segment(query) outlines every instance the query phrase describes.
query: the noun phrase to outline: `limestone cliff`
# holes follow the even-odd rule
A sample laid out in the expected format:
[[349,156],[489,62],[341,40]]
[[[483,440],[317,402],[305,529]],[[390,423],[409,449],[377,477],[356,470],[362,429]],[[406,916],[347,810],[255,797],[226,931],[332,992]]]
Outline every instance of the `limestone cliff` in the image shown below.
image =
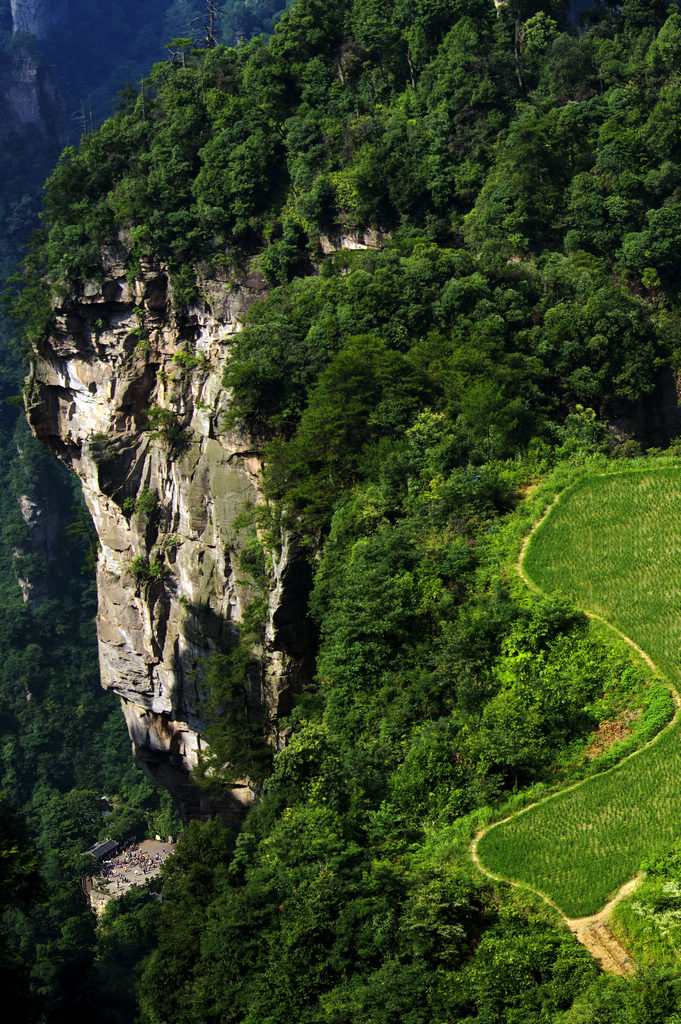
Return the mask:
[[[230,400],[220,381],[232,338],[251,302],[264,293],[265,284],[258,272],[244,272],[237,281],[201,281],[202,302],[182,312],[162,265],[144,267],[136,280],[126,278],[124,249],[111,248],[105,255],[103,280],[89,283],[55,309],[55,327],[39,346],[27,388],[27,412],[32,428],[80,478],[101,546],[97,569],[99,599],[98,632],[102,685],[119,693],[137,760],[154,779],[170,788],[185,815],[198,816],[213,806],[192,784],[188,776],[204,743],[201,701],[201,659],[209,652],[227,647],[236,637],[245,607],[255,594],[253,582],[238,564],[247,535],[242,512],[260,502],[260,455],[257,442],[225,428],[224,415]],[[291,696],[311,670],[312,644],[305,609],[310,573],[290,537],[271,554],[269,574],[269,616],[260,679],[250,682],[250,700],[271,743],[278,744],[278,719],[291,706]],[[227,819],[237,819],[254,797],[246,779],[224,798],[221,809]]]
[[66,16],[69,0],[11,0],[11,9],[13,29],[14,33],[27,33],[42,38],[49,34],[52,28]]
[[40,134],[61,144],[67,140],[67,128],[63,102],[56,85],[52,69],[46,66],[32,49],[22,44],[11,47],[0,69],[0,96],[2,100],[2,110],[0,114],[0,140],[29,128],[37,130]]
[[[36,607],[55,594],[55,586],[51,585],[51,569],[56,558],[56,549],[63,523],[63,516],[56,491],[49,486],[51,482],[38,477],[31,494],[22,493],[18,495],[19,510],[27,531],[26,539],[13,547],[12,552],[16,576],[24,601]],[[26,556],[37,558],[38,570],[33,563],[26,569]],[[20,460],[24,455],[19,451],[17,456]]]

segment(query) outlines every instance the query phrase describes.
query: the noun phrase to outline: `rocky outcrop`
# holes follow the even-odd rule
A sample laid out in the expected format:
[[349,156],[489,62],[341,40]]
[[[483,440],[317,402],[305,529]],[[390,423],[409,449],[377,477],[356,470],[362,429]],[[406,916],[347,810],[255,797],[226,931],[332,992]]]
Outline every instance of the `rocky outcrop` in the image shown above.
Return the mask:
[[33,35],[39,38],[47,37],[53,27],[63,20],[67,12],[69,0],[11,0],[11,9],[13,29],[14,33],[24,33]]
[[619,399],[611,400],[605,410],[605,415],[612,433],[618,440],[639,439],[645,447],[654,446],[666,446],[681,434],[681,379],[675,375],[671,368],[662,366],[657,373],[654,388],[647,394],[634,401]]
[[[22,593],[23,600],[36,608],[52,595],[52,588],[50,584],[49,568],[55,559],[55,548],[62,524],[59,505],[55,492],[44,489],[39,490],[39,496],[24,494],[18,495],[18,503],[21,516],[27,528],[27,540],[12,550],[17,581]],[[27,555],[36,557],[42,571],[26,571],[25,564]]]
[[325,255],[330,255],[342,249],[353,251],[382,248],[386,241],[386,235],[382,230],[372,229],[348,230],[326,235],[322,235],[319,240],[320,251]]
[[66,142],[67,130],[64,109],[51,69],[45,66],[33,50],[23,45],[13,45],[0,69],[0,96],[2,100],[2,112],[0,116],[0,139],[4,139],[13,134],[34,128],[42,135],[60,144]]
[[[98,633],[102,685],[120,696],[136,759],[152,777],[170,789],[185,816],[199,816],[215,809],[214,798],[204,796],[189,778],[205,744],[202,702],[202,659],[211,652],[228,649],[238,636],[245,607],[259,594],[254,578],[242,567],[241,552],[254,539],[247,515],[260,501],[260,450],[256,441],[224,426],[230,399],[220,380],[232,338],[250,304],[266,291],[260,274],[244,272],[238,279],[201,281],[201,302],[187,311],[180,310],[164,266],[146,266],[135,281],[125,274],[125,250],[112,248],[105,255],[103,280],[90,283],[55,309],[55,327],[38,348],[27,388],[27,413],[32,428],[80,478],[101,546],[97,570],[99,600]],[[284,536],[276,550],[268,552],[267,596],[270,608],[259,678],[249,681],[248,705],[274,746],[279,743],[278,722],[313,665],[312,636],[305,614],[309,572],[292,539]],[[254,797],[247,779],[222,798],[220,809],[227,819],[236,821]]]

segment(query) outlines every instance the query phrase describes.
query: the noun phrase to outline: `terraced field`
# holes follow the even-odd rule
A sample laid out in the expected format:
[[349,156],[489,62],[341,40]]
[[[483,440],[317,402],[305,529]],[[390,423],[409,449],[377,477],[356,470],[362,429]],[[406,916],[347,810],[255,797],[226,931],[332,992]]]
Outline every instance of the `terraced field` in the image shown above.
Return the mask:
[[[529,580],[546,592],[562,592],[585,610],[602,617],[644,649],[675,687],[681,680],[681,470],[675,468],[586,477],[562,495],[532,536],[522,566]],[[549,897],[568,918],[596,913],[608,898],[640,868],[641,861],[664,849],[681,836],[681,726],[677,718],[654,741],[613,769],[536,805],[489,829],[476,845],[480,863],[496,875],[525,884]]]
[[525,574],[545,592],[567,594],[580,608],[604,617],[643,648],[673,685],[681,684],[681,469],[667,469],[586,477],[563,495],[531,538],[523,563]]

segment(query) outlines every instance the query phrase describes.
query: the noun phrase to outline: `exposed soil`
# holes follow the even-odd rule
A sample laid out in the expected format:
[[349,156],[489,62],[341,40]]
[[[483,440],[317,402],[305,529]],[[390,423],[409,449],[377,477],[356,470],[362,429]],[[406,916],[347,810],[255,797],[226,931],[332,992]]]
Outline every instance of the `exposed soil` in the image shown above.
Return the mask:
[[539,485],[538,483],[530,483],[519,489],[518,493],[522,495],[525,499],[529,497],[538,489]]
[[606,972],[623,976],[630,976],[635,973],[636,965],[625,949],[617,941],[608,927],[603,923],[599,923],[590,926],[579,932],[575,932],[576,937]]
[[635,722],[641,715],[641,709],[635,711],[624,711],[618,719],[602,721],[593,734],[591,742],[586,749],[585,753],[588,760],[594,760],[609,749],[612,745],[629,737],[632,732],[631,723]]
[[563,919],[576,937],[599,963],[604,970],[616,974],[630,976],[635,974],[636,964],[625,948],[617,940],[607,926],[607,921],[614,906],[633,892],[640,882],[643,876],[640,872],[636,877],[623,885],[614,898],[597,914],[589,917],[576,919]]

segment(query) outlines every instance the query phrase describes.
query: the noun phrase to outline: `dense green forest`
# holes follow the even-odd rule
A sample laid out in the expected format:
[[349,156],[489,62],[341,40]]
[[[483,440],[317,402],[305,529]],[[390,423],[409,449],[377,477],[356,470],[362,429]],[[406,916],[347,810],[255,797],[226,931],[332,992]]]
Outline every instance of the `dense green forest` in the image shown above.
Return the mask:
[[[164,871],[163,903],[121,906],[98,948],[85,944],[107,986],[117,957],[128,969],[149,951],[138,980],[138,1010],[143,1023],[445,1024],[671,1024],[681,1016],[681,969],[674,946],[652,955],[644,918],[677,913],[681,879],[678,849],[653,865],[631,932],[642,966],[633,982],[607,977],[540,900],[483,880],[468,857],[475,828],[539,794],[612,764],[622,749],[588,756],[597,723],[640,711],[629,746],[642,742],[671,715],[671,704],[608,632],[594,628],[565,600],[540,598],[521,585],[514,568],[520,542],[551,494],[587,464],[605,469],[616,459],[677,457],[672,421],[639,438],[607,423],[642,422],[662,380],[679,371],[681,14],[665,3],[634,0],[597,6],[572,27],[561,4],[462,0],[296,0],[272,33],[228,46],[175,37],[172,55],[121,98],[119,113],[64,153],[46,188],[43,219],[14,310],[26,318],[28,343],[50,323],[50,287],[60,293],[99,273],[101,247],[118,235],[127,241],[132,274],[142,259],[163,259],[172,271],[175,300],[190,303],[212,272],[257,263],[273,289],[251,312],[226,369],[235,420],[260,440],[266,453],[267,537],[283,523],[305,540],[315,572],[310,608],[320,634],[316,676],[290,716],[291,740],[275,758],[260,800],[236,838],[217,821],[191,824]],[[365,229],[384,233],[381,250],[320,255],[319,238]],[[12,913],[30,921],[27,886],[36,870],[36,854],[25,841],[23,859],[11,863]],[[231,746],[218,721],[210,738],[218,752]],[[62,926],[63,949],[81,948],[75,930]],[[45,971],[58,969],[60,949],[44,951]],[[5,955],[30,963],[29,940]],[[50,814],[49,793],[29,813]],[[63,1019],[43,1005],[36,1019]]]

